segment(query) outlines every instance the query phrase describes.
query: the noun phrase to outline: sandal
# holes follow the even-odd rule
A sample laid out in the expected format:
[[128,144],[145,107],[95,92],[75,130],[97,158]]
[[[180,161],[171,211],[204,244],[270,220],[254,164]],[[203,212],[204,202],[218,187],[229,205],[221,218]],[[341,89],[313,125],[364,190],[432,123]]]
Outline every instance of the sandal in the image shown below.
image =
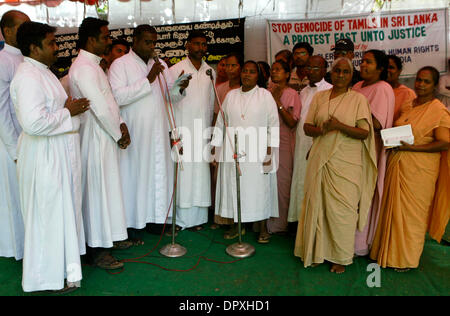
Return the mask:
[[266,235],[262,235],[260,234],[258,239],[257,242],[261,244],[266,244],[270,242],[270,237],[272,237],[268,234]]
[[[237,227],[235,228],[231,228],[230,230],[226,231],[224,235],[224,239],[228,239],[227,240],[233,239],[239,236],[238,228]],[[245,232],[245,228],[241,228],[241,235],[245,235],[246,231]]]
[[70,293],[78,289],[78,287],[76,286],[68,286],[69,285],[65,284],[64,288],[63,288],[59,290],[50,290],[46,292],[48,292],[58,294],[65,294]]
[[203,230],[203,226],[201,225],[197,225],[199,226],[195,226],[188,229],[191,231],[199,231]]
[[139,238],[131,238],[130,240],[134,246],[144,245],[145,244],[143,240]]
[[132,241],[128,240],[125,240],[121,241],[113,242],[113,246],[112,249],[117,250],[122,250],[127,249],[133,246],[134,243]]
[[215,230],[221,227],[219,226],[221,225],[214,223],[213,223],[210,227],[210,229]]
[[112,270],[121,268],[125,265],[123,263],[119,261],[115,258],[109,253],[108,253],[95,260],[95,266],[96,266],[102,269],[108,270]]

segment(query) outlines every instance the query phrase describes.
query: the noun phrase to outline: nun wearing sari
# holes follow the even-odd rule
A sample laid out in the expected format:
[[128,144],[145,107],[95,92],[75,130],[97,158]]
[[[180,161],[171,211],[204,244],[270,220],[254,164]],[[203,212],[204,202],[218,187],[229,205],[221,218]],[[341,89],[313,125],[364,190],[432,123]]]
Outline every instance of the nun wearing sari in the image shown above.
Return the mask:
[[359,256],[364,256],[368,255],[372,244],[380,212],[381,200],[383,193],[387,155],[386,151],[383,147],[380,133],[380,129],[392,128],[395,105],[395,96],[392,87],[385,81],[388,76],[388,59],[384,52],[377,50],[369,50],[364,54],[360,68],[360,75],[363,80],[353,86],[352,90],[359,92],[366,97],[370,105],[375,133],[375,139],[378,174],[376,190],[373,197],[371,209],[368,215],[367,226],[360,232],[356,230],[355,247],[355,254]]
[[399,119],[395,122],[395,126],[411,124],[415,144],[411,145],[405,143],[401,146],[394,149],[388,159],[386,175],[385,189],[383,197],[380,217],[370,255],[381,267],[394,267],[398,272],[418,267],[424,244],[427,230],[431,237],[439,242],[443,236],[450,214],[450,160],[449,155],[450,133],[450,113],[441,102],[434,98],[434,90],[438,84],[439,74],[437,70],[431,67],[423,67],[417,74],[415,85],[416,92],[418,97],[403,107]]
[[352,263],[354,253],[355,229],[362,230],[366,223],[377,178],[376,156],[373,126],[369,104],[363,95],[349,89],[353,70],[351,62],[345,58],[339,58],[333,63],[332,72],[333,89],[318,92],[313,98],[304,126],[305,134],[313,138],[313,144],[309,154],[305,182],[305,195],[299,220],[294,254],[302,259],[305,267],[318,265],[326,260],[332,263],[331,272],[341,273],[345,271],[345,266]]

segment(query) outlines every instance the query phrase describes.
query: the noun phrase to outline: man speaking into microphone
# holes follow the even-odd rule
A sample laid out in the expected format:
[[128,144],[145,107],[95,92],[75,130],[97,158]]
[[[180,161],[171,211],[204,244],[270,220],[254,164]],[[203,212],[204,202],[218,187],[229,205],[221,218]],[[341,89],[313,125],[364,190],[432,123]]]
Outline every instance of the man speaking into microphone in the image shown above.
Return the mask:
[[156,29],[149,25],[139,25],[133,32],[133,45],[129,53],[115,60],[109,70],[109,79],[115,99],[120,107],[121,115],[128,125],[130,136],[133,141],[126,151],[120,151],[120,169],[129,238],[136,244],[142,243],[137,230],[144,228],[147,223],[158,224],[164,224],[173,193],[173,162],[171,158],[171,153],[169,133],[171,128],[169,121],[170,106],[168,99],[164,97],[167,87],[172,101],[179,101],[183,96],[183,92],[189,84],[189,80],[183,80],[176,86],[165,62],[157,57],[155,50],[157,35]]
[[179,172],[177,187],[177,225],[183,228],[192,228],[196,230],[202,229],[202,225],[208,221],[208,209],[211,204],[210,179],[210,173],[209,162],[203,157],[203,149],[207,148],[208,140],[203,132],[211,126],[214,106],[214,83],[208,75],[207,70],[212,72],[213,80],[215,76],[215,72],[203,59],[207,51],[207,36],[201,31],[192,31],[189,35],[185,46],[188,52],[188,57],[170,68],[173,77],[177,77],[183,73],[193,75],[190,83],[186,90],[186,97],[174,104],[174,108],[176,123],[179,128],[183,145],[183,170]]

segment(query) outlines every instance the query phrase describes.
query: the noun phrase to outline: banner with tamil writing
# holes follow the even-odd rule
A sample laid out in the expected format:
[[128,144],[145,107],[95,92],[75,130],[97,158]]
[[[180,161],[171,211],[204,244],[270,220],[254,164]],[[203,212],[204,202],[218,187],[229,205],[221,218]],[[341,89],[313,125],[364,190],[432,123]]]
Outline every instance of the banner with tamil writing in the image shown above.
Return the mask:
[[[184,46],[189,32],[196,30],[204,31],[208,39],[208,54],[205,61],[211,64],[217,63],[222,57],[231,52],[244,53],[244,30],[245,18],[233,19],[169,25],[155,26],[158,34],[158,40],[155,49],[159,57],[163,59],[168,58],[171,63],[174,64],[187,56],[187,51]],[[73,59],[79,54],[76,48],[76,42],[78,39],[78,33],[57,35],[56,40],[59,48],[58,55],[58,65],[64,68],[69,67]],[[131,44],[132,42],[133,28],[110,29],[110,35],[112,39],[125,39]]]
[[307,20],[267,20],[268,60],[272,63],[277,52],[283,49],[292,49],[296,43],[307,42],[314,47],[314,54],[321,55],[329,62],[334,60],[332,49],[336,41],[342,38],[349,38],[355,44],[355,57],[353,61],[355,67],[359,67],[364,51],[371,49],[383,50],[387,54],[393,54],[399,56],[403,62],[403,68],[402,77],[414,76],[419,68],[426,66],[433,66],[441,72],[445,72],[447,65],[447,45],[448,37],[447,8],[427,11],[409,11],[330,18]]

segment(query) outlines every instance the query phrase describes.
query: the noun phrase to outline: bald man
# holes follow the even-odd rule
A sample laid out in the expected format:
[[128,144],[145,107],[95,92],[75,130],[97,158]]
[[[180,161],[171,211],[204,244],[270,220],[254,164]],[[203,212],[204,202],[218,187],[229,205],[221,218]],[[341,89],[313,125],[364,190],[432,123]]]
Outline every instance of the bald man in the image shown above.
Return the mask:
[[20,51],[17,47],[16,35],[18,27],[25,21],[30,21],[29,17],[25,14],[16,10],[11,10],[2,15],[0,22],[0,29],[5,41],[5,46],[0,52],[0,176],[0,257],[15,257],[16,261],[22,259],[23,255],[24,231],[23,222],[20,208],[18,188],[15,163],[17,159],[16,150],[18,138],[22,130],[17,120],[15,112],[10,96],[10,84],[13,77],[19,64],[23,62],[23,57]]
[[308,85],[301,90],[300,96],[302,107],[300,119],[296,133],[296,138],[294,160],[295,160],[291,185],[291,195],[288,216],[288,223],[294,223],[289,225],[289,231],[294,232],[297,226],[296,224],[300,213],[304,194],[304,184],[307,162],[306,157],[312,145],[312,137],[306,136],[304,132],[303,127],[312,99],[317,92],[332,88],[332,85],[325,81],[324,77],[327,71],[327,62],[323,57],[317,55],[309,57],[305,69],[309,81]]

